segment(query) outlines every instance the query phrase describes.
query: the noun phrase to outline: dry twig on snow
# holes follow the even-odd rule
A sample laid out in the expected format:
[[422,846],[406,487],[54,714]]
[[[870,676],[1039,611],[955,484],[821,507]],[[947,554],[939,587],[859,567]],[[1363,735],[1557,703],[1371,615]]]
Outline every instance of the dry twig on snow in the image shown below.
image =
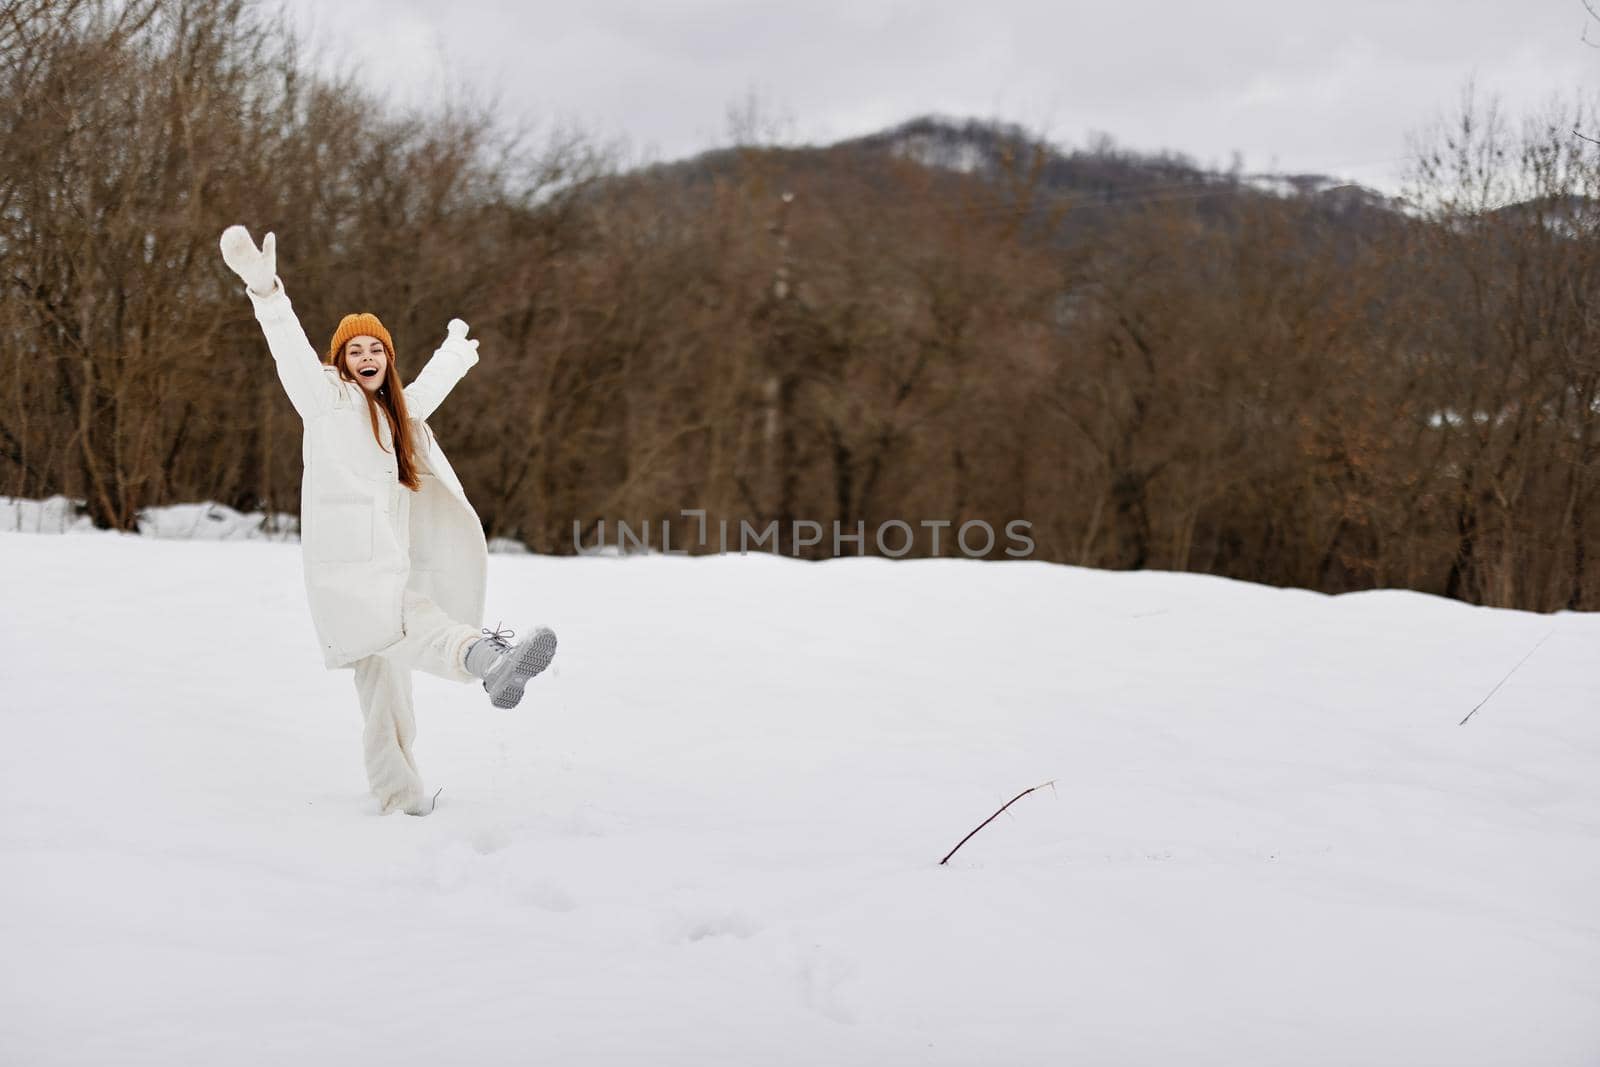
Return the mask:
[[969,839],[986,826],[1018,800],[1032,792],[1047,786],[1053,787],[1054,779],[1027,789],[1018,794],[1000,808],[971,831],[938,862],[943,866]]
[[1529,651],[1496,685],[1457,725],[1465,725],[1488,701],[1498,690],[1542,645],[1556,631],[1553,629],[1548,633],[1537,643]]

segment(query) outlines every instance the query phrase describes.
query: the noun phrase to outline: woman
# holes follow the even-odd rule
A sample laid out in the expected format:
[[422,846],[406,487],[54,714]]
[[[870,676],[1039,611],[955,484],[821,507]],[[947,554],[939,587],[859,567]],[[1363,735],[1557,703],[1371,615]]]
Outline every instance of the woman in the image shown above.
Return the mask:
[[288,397],[303,421],[302,546],[308,600],[327,669],[353,668],[364,721],[364,751],[369,784],[383,811],[423,815],[433,810],[411,752],[415,731],[410,672],[414,668],[457,681],[481,680],[495,707],[516,707],[527,681],[548,666],[556,650],[555,634],[543,627],[513,647],[503,634],[480,629],[488,557],[481,524],[425,420],[479,357],[464,321],[451,320],[445,341],[409,386],[401,386],[392,337],[370,312],[345,316],[334,333],[324,361],[313,351],[276,274],[274,234],[267,234],[259,250],[244,226],[230,226],[220,238],[223,260],[244,281]]

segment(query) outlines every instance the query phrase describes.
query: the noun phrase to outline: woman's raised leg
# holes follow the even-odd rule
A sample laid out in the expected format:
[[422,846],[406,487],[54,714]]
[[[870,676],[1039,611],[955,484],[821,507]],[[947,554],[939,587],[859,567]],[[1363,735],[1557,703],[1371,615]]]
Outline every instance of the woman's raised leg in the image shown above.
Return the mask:
[[474,681],[477,677],[465,670],[465,655],[468,646],[483,635],[478,628],[451,618],[426,595],[407,589],[403,596],[402,623],[405,633],[401,640],[383,650],[380,654],[419,670],[453,681]]

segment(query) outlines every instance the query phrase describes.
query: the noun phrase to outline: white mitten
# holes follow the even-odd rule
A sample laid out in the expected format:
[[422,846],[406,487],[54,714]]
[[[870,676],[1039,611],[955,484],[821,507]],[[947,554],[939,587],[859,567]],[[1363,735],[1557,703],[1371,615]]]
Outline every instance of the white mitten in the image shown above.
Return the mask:
[[470,329],[466,322],[458,318],[454,318],[447,324],[447,332],[446,345],[463,344],[470,348],[475,356],[479,342],[477,339],[467,340],[467,335]]
[[221,253],[228,267],[236,273],[252,291],[261,297],[273,292],[276,277],[275,234],[268,232],[258,250],[248,230],[243,225],[232,225],[223,232],[220,242]]

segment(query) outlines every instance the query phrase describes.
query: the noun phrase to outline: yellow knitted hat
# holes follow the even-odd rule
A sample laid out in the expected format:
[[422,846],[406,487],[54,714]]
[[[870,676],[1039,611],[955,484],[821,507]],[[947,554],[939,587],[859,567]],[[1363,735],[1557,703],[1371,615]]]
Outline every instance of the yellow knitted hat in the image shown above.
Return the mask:
[[346,315],[342,318],[333,334],[325,361],[331,364],[345,344],[353,337],[364,335],[376,337],[383,342],[389,360],[392,364],[396,358],[394,346],[389,332],[375,315],[369,312]]

